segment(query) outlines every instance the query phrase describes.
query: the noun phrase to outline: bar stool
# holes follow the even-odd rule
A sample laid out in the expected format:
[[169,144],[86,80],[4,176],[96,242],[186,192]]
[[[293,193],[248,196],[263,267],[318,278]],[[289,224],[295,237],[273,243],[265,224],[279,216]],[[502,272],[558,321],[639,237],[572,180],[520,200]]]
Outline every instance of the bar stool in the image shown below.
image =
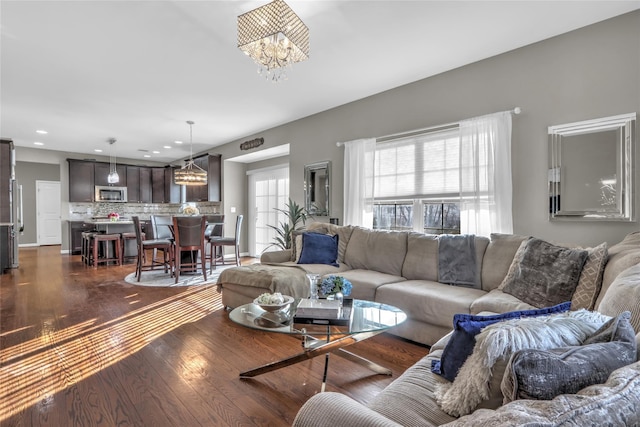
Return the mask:
[[[97,268],[98,264],[103,262],[106,263],[113,261],[117,262],[119,266],[122,264],[121,251],[121,241],[120,234],[95,234],[93,238],[93,264],[94,268]],[[114,242],[114,251],[113,253],[114,257],[109,257],[108,242]],[[101,242],[104,242],[103,257],[98,257],[99,248]]]
[[82,232],[81,237],[81,259],[85,264],[90,265],[92,264],[93,246],[93,238],[97,232],[93,231],[85,231],[87,232]]
[[[121,234],[121,247],[122,263],[129,259],[137,259],[137,253],[132,255],[126,255],[126,241],[131,240],[136,241],[136,232],[125,232]],[[146,236],[144,232],[142,232],[141,235],[142,240],[146,240]]]

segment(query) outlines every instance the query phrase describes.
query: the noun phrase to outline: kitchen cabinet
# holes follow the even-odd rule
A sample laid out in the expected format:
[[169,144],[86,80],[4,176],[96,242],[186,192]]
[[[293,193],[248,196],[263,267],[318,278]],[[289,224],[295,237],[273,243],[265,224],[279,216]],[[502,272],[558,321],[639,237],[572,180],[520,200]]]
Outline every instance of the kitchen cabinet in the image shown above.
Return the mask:
[[71,254],[76,255],[81,254],[82,244],[82,233],[86,231],[91,231],[95,229],[94,225],[86,223],[82,221],[69,221],[69,228],[70,238],[69,236],[70,248]]
[[174,183],[174,171],[178,167],[168,166],[165,169],[165,203],[180,203],[181,199],[181,186]]
[[194,158],[194,164],[206,171],[207,171],[208,185],[198,186],[186,186],[186,201],[189,202],[216,201],[220,201],[221,189],[221,155],[206,155]]
[[119,183],[110,184],[108,181],[108,176],[110,172],[110,164],[102,162],[94,162],[94,171],[95,176],[94,185],[101,186],[111,186],[127,187],[127,166],[122,164],[116,164],[116,170],[119,176]]
[[154,167],[151,169],[152,191],[152,203],[165,203],[165,173],[164,168]]
[[152,192],[151,171],[149,167],[141,166],[136,166],[126,165],[128,202],[133,203],[152,203]]
[[95,186],[94,181],[94,162],[71,159],[67,159],[69,166],[69,202],[93,202]]
[[10,187],[11,183],[11,154],[13,147],[13,141],[4,139],[0,141],[0,222],[7,223],[11,221]]

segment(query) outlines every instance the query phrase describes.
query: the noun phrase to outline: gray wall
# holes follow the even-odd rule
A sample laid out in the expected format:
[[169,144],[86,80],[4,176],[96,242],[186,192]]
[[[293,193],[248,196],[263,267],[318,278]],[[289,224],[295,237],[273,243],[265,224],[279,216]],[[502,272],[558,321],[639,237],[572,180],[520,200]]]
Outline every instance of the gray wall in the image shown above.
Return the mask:
[[20,245],[37,244],[37,224],[36,201],[36,181],[60,181],[60,168],[54,164],[47,164],[16,161],[16,177],[23,190],[23,215],[24,230],[19,239]]
[[[628,233],[640,229],[638,223],[592,222],[548,222],[547,166],[547,126],[640,111],[640,10],[606,21],[376,95],[253,135],[216,148],[225,159],[241,155],[238,142],[257,137],[265,137],[262,149],[290,143],[290,193],[292,198],[301,203],[303,199],[303,164],[324,160],[332,160],[332,216],[343,217],[343,148],[336,147],[336,142],[366,137],[374,137],[458,121],[467,118],[520,107],[524,111],[513,119],[512,157],[514,233],[532,235],[552,241],[593,245],[603,241],[618,242]],[[229,182],[225,171],[225,207],[227,194],[246,194],[245,179]],[[637,184],[635,212],[640,210]],[[636,166],[639,155],[636,148]]]

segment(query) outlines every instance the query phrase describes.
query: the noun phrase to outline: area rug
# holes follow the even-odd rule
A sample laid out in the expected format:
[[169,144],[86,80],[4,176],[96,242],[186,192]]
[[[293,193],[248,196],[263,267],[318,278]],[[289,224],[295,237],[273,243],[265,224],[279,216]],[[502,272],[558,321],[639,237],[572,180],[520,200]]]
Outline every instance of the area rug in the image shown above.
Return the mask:
[[235,267],[235,265],[229,265],[227,266],[218,266],[211,274],[207,273],[207,279],[205,282],[203,274],[181,274],[177,283],[175,283],[175,277],[171,277],[170,273],[166,273],[161,269],[149,271],[143,271],[139,283],[135,276],[135,272],[129,274],[123,279],[126,283],[139,286],[162,287],[171,287],[192,286],[211,285],[216,283],[219,276],[222,271],[227,268]]

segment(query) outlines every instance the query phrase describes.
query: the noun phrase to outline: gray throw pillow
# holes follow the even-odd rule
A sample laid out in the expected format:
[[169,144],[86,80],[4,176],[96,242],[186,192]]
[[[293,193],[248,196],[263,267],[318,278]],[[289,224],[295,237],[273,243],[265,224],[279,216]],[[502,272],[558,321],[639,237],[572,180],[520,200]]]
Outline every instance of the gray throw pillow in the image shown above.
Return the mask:
[[621,272],[607,290],[597,309],[600,313],[613,316],[624,311],[631,311],[631,323],[636,332],[640,332],[640,264],[637,264]]
[[524,302],[538,308],[556,305],[562,302],[571,300],[577,286],[583,266],[589,253],[585,250],[573,249],[557,246],[536,238],[531,238],[524,243],[523,250],[518,251],[520,256],[514,258],[513,262],[518,264],[512,270],[513,274],[505,278],[506,283],[501,286],[503,292],[510,294]]
[[566,347],[548,350],[527,349],[515,352],[507,365],[501,386],[505,404],[518,399],[550,400],[561,394],[573,394],[590,385],[604,383],[612,372],[617,369],[635,362],[637,357],[636,339],[629,321],[630,313],[626,312],[608,322],[581,346]]

